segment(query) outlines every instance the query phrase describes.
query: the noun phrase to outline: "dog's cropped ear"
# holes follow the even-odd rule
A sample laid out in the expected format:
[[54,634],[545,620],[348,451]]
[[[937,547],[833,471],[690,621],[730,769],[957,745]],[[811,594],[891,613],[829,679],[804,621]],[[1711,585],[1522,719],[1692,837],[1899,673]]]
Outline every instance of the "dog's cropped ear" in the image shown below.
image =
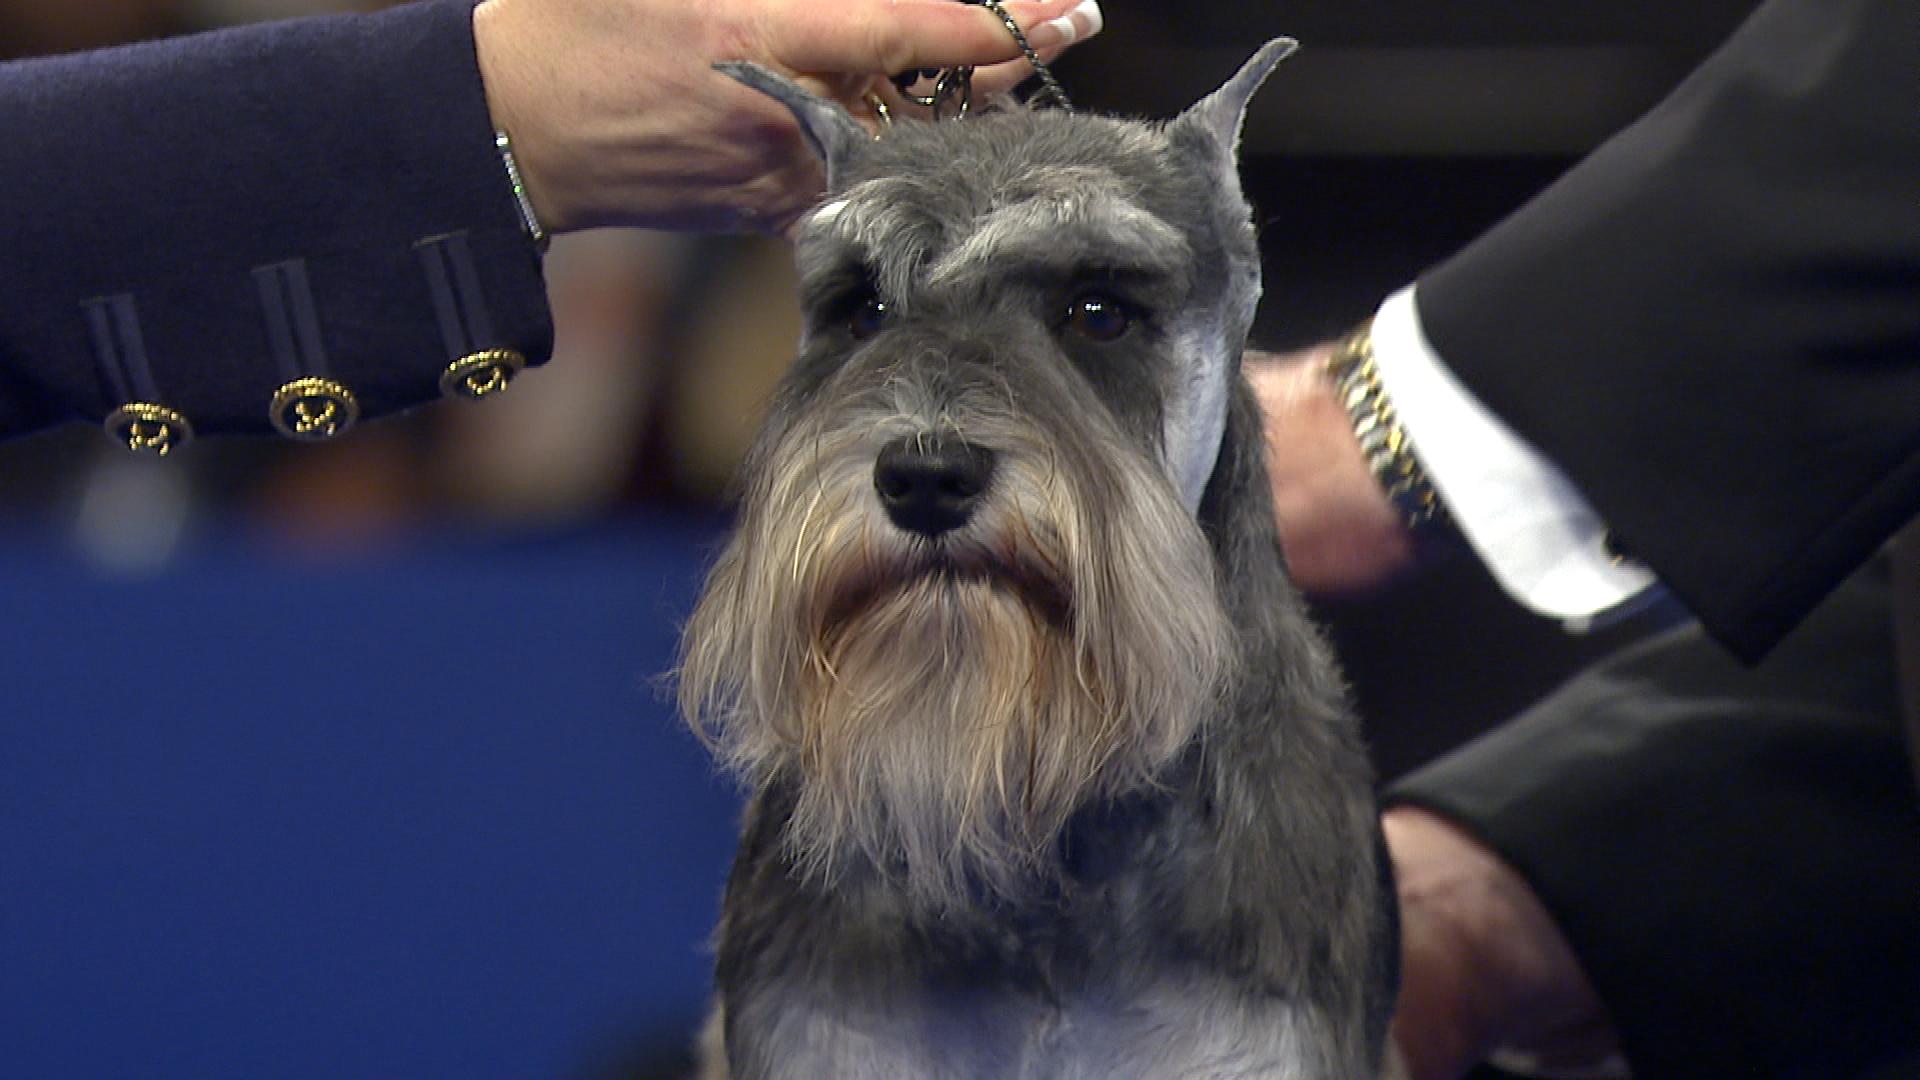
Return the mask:
[[726,61],[715,64],[715,69],[754,89],[761,91],[787,107],[826,167],[829,190],[837,190],[842,169],[854,150],[871,141],[871,137],[847,111],[837,103],[819,97],[788,78],[754,63],[742,61]]
[[1186,110],[1169,125],[1168,131],[1179,143],[1182,131],[1198,133],[1204,142],[1218,148],[1224,155],[1226,168],[1232,173],[1241,130],[1248,106],[1254,94],[1277,65],[1298,49],[1298,43],[1294,38],[1274,38],[1263,46],[1221,87]]

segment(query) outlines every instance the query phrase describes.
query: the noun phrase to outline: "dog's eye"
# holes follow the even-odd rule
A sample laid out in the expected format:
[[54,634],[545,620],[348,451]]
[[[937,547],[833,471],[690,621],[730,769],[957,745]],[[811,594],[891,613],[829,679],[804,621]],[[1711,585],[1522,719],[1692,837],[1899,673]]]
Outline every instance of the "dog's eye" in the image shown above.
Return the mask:
[[890,306],[876,294],[868,293],[853,304],[847,323],[849,333],[856,339],[861,340],[871,337],[882,329],[890,313]]
[[1125,335],[1133,324],[1134,314],[1127,305],[1109,296],[1098,294],[1088,294],[1075,299],[1068,308],[1066,325],[1085,338],[1097,342],[1111,342]]

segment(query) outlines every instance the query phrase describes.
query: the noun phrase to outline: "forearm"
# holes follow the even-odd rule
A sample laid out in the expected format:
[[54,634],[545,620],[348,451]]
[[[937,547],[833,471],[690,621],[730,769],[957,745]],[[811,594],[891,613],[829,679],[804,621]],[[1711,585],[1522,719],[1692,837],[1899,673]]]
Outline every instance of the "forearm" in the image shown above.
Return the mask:
[[[19,170],[0,215],[0,234],[12,240],[0,282],[0,438],[141,403],[202,431],[264,430],[298,375],[322,376],[372,415],[431,399],[450,365],[500,350],[533,364],[548,356],[552,335],[536,251],[494,144],[497,128],[511,133],[537,224],[553,232],[604,224],[780,232],[820,195],[819,166],[781,106],[712,70],[716,60],[751,60],[801,79],[839,103],[860,110],[890,71],[977,64],[976,91],[1003,90],[1032,72],[1005,26],[987,9],[940,0],[711,0],[487,0],[424,0],[380,14],[297,20],[125,49],[0,67],[0,139]],[[1094,0],[1012,0],[1005,8],[1044,56],[1099,30]],[[301,431],[339,433],[340,424],[313,424]]]
[[255,431],[269,428],[269,403],[284,382],[256,269],[298,261],[310,286],[327,374],[350,389],[367,415],[387,412],[435,397],[449,352],[418,243],[463,233],[493,339],[465,344],[511,347],[536,363],[548,355],[551,333],[536,253],[520,227],[493,143],[493,127],[474,54],[470,2],[434,0],[375,15],[289,21],[91,54],[0,67],[0,135],[15,166],[0,225],[10,244],[0,280],[0,355],[9,369],[0,386],[0,434],[13,435],[65,419],[99,419],[122,404],[83,306],[100,297],[130,296],[153,389],[200,431]]
[[1910,195],[1920,169],[1920,135],[1909,115],[1920,77],[1910,58],[1920,30],[1913,8],[1896,0],[1771,0],[1680,90],[1495,230],[1420,280],[1422,322],[1443,358],[1473,393],[1574,479],[1625,549],[1647,562],[1720,639],[1750,655],[1762,650],[1920,506],[1920,363],[1920,304],[1920,205]]
[[1295,581],[1309,592],[1347,592],[1376,585],[1415,565],[1423,554],[1455,547],[1462,538],[1515,601],[1543,615],[1579,622],[1628,607],[1652,582],[1647,570],[1606,551],[1604,525],[1561,473],[1461,388],[1424,340],[1409,289],[1384,303],[1360,339],[1372,366],[1364,380],[1336,373],[1336,356],[1352,342],[1326,344],[1286,358],[1253,354],[1247,365],[1267,417],[1268,463],[1281,535]]

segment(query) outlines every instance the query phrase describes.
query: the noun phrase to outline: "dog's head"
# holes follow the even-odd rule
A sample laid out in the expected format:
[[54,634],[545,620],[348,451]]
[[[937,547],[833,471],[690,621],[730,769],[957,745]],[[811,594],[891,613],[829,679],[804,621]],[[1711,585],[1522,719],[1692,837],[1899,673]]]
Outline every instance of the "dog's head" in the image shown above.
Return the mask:
[[803,221],[795,243],[808,328],[747,465],[740,527],[715,569],[684,639],[681,696],[690,720],[711,736],[724,761],[758,785],[790,785],[789,849],[806,871],[829,876],[855,857],[900,878],[914,898],[939,906],[981,891],[1013,896],[1047,876],[1060,828],[1087,803],[1150,786],[1215,713],[1237,657],[1213,552],[1196,515],[1217,459],[1260,282],[1254,231],[1233,159],[1246,102],[1292,43],[1273,42],[1211,96],[1164,125],[1045,110],[1009,110],[955,122],[898,126],[874,141],[840,108],[750,65],[730,72],[787,103],[828,165],[831,194]]

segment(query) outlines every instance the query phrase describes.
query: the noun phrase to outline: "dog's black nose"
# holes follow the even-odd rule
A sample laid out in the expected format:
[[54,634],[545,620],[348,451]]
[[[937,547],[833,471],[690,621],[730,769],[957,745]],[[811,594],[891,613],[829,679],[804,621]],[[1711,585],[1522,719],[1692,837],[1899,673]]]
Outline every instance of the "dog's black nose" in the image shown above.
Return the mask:
[[926,436],[908,436],[890,442],[879,452],[874,469],[874,486],[891,521],[901,528],[933,538],[966,524],[990,483],[995,462],[991,450],[960,440],[944,440]]

